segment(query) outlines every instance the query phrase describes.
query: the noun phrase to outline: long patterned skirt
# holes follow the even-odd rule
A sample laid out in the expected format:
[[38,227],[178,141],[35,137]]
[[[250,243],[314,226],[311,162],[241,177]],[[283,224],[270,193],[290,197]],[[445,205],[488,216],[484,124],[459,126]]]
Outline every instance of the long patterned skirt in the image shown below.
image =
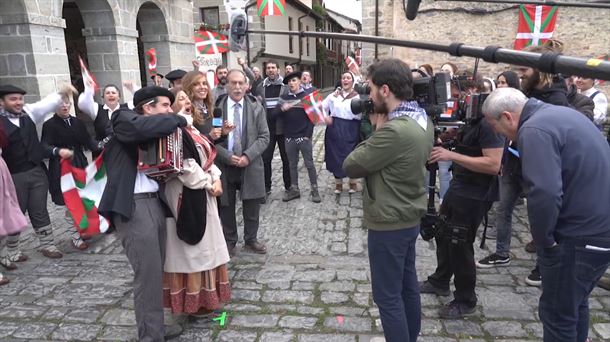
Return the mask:
[[220,308],[222,304],[227,303],[231,297],[228,270],[226,264],[218,267],[212,270],[195,273],[164,273],[163,284],[164,307],[171,308],[173,314],[184,313],[191,314],[196,313],[201,310],[214,310]]

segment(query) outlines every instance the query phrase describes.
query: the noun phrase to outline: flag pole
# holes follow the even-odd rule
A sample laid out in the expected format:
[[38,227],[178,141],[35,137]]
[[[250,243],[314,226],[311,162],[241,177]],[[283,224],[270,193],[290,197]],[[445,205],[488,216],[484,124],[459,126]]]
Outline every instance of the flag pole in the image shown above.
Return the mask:
[[471,0],[467,1],[461,0],[435,0],[435,1],[458,2],[490,3],[497,4],[506,4],[529,5],[536,5],[557,6],[568,7],[591,8],[595,8],[610,9],[610,1],[586,2],[579,2],[575,3],[551,1],[537,0],[529,0],[531,1],[524,0],[518,1],[520,0]]
[[309,37],[373,43],[449,53],[451,56],[480,58],[489,63],[504,63],[535,68],[541,71],[554,74],[558,73],[606,80],[610,80],[610,62],[595,58],[584,58],[568,56],[556,53],[539,53],[520,51],[494,46],[480,47],[467,45],[460,43],[454,43],[447,45],[418,41],[412,41],[366,35],[307,31],[246,30],[246,34],[288,35],[304,37]]

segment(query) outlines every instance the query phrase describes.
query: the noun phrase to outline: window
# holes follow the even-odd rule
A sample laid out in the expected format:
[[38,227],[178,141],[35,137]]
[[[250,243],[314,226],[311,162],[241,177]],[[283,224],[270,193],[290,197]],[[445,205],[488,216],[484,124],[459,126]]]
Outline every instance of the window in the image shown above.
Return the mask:
[[[289,52],[290,54],[294,53],[293,44],[293,36],[289,36]],[[293,30],[293,19],[292,17],[288,17],[288,30],[291,31]]]
[[[308,38],[306,38],[306,52],[307,56],[310,56],[310,39]],[[309,31],[309,26],[306,26],[306,31]]]
[[200,8],[201,19],[203,23],[210,26],[215,27],[219,26],[220,22],[219,17],[219,8],[217,7],[207,7],[205,8]]
[[[303,53],[303,39],[301,38],[299,38],[299,55],[302,55]],[[298,22],[298,31],[301,32],[303,30],[301,22]],[[305,39],[307,39],[306,37]]]

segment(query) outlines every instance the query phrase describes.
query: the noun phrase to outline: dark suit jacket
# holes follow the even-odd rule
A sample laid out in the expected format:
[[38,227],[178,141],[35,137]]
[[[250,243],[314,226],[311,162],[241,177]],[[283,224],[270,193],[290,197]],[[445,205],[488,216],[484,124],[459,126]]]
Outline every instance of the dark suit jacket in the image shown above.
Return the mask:
[[45,158],[49,158],[49,171],[48,175],[49,181],[49,190],[53,202],[58,205],[65,205],[61,188],[61,165],[60,167],[61,158],[58,153],[61,148],[71,149],[73,151],[72,166],[79,168],[85,168],[88,163],[87,159],[84,153],[84,149],[88,149],[92,151],[98,151],[97,143],[89,134],[83,122],[79,119],[75,117],[70,116],[71,126],[69,126],[59,115],[55,115],[45,122],[43,126],[41,142],[45,153]]
[[107,184],[98,209],[99,213],[111,221],[115,215],[119,215],[126,219],[130,219],[135,208],[133,198],[138,159],[138,145],[153,139],[158,139],[174,132],[177,128],[186,126],[186,120],[182,117],[172,114],[163,114],[148,116],[138,114],[129,109],[122,109],[112,114],[111,122],[115,137],[105,146],[104,159],[107,170]]

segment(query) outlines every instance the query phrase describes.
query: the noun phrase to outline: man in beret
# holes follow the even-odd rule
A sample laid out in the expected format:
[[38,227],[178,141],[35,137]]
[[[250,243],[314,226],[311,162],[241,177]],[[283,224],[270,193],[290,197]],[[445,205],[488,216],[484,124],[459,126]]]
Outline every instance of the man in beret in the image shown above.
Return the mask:
[[165,77],[170,83],[170,89],[175,89],[176,93],[181,90],[182,90],[182,79],[186,73],[186,71],[179,69],[178,69],[170,71],[167,75],[166,73]]
[[286,202],[300,197],[300,192],[298,182],[298,171],[299,153],[303,154],[303,159],[308,172],[311,188],[311,200],[315,203],[321,203],[321,198],[318,191],[317,178],[317,174],[313,160],[313,153],[312,138],[314,125],[310,120],[302,105],[301,101],[308,93],[301,86],[301,82],[302,72],[296,71],[284,76],[283,83],[288,86],[288,92],[281,95],[277,105],[271,114],[272,118],[282,117],[286,150],[289,162],[291,185],[289,190],[285,192],[282,200]]
[[[0,118],[5,128],[8,139],[8,146],[4,150],[3,155],[14,182],[21,211],[29,213],[31,223],[40,243],[39,251],[47,258],[62,258],[62,254],[55,244],[50,220],[47,208],[47,197],[49,186],[46,174],[46,166],[42,163],[44,151],[37,133],[36,124],[42,123],[47,113],[55,112],[62,102],[62,97],[70,97],[77,91],[70,85],[63,85],[59,92],[51,94],[39,102],[32,104],[24,104],[25,90],[11,85],[2,85],[0,89]],[[24,261],[29,258],[19,250],[19,234],[7,237],[6,247],[0,252],[0,264],[10,270],[17,268],[15,263]]]
[[107,183],[98,211],[114,224],[120,236],[128,258],[134,272],[134,299],[139,341],[161,341],[181,334],[181,328],[174,326],[166,332],[163,323],[162,274],[165,252],[166,227],[164,209],[159,198],[159,183],[137,170],[138,158],[138,146],[147,142],[167,136],[178,128],[186,126],[186,121],[182,116],[170,115],[174,96],[168,89],[156,86],[148,86],[137,91],[134,95],[135,112],[127,108],[123,108],[113,113],[111,120],[114,136],[105,147],[104,160],[107,166]]

